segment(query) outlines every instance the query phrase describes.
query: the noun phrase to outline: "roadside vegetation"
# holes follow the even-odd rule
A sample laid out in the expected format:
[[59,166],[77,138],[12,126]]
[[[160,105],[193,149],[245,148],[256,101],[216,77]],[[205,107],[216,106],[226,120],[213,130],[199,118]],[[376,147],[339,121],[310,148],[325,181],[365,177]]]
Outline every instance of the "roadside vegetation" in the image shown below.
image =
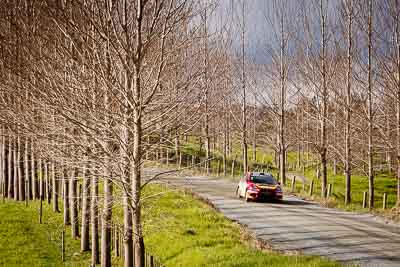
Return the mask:
[[[365,212],[372,212],[383,215],[398,220],[399,213],[396,208],[397,196],[397,181],[392,173],[382,172],[375,176],[375,208],[370,209],[367,203],[365,208],[363,208],[363,202],[364,192],[368,192],[368,176],[357,174],[352,174],[352,202],[345,206],[345,175],[338,173],[335,176],[332,168],[328,168],[328,184],[332,185],[331,193],[327,199],[321,198],[321,188],[319,185],[320,180],[316,176],[317,172],[315,168],[310,168],[305,170],[304,175],[308,181],[304,190],[301,182],[297,179],[296,184],[296,192],[303,197],[323,203],[330,207],[334,207],[350,211]],[[314,186],[313,195],[310,197],[310,184],[311,180],[314,180]],[[383,211],[383,194],[387,193],[386,204],[386,209]],[[292,179],[290,180],[286,190],[291,190]],[[292,171],[302,176],[304,174],[300,171]]]
[[90,252],[80,253],[80,242],[71,238],[69,227],[65,227],[65,257],[66,261],[62,263],[61,242],[61,236],[64,228],[62,214],[53,213],[50,206],[46,204],[43,205],[43,211],[42,224],[39,224],[39,201],[31,202],[27,208],[23,202],[8,200],[0,203],[0,266],[61,266],[64,264],[67,266],[88,266],[90,263]]
[[[331,184],[331,191],[328,199],[321,197],[321,180],[317,176],[317,170],[314,162],[318,162],[316,156],[310,153],[309,156],[310,162],[314,164],[309,167],[305,167],[304,170],[298,168],[297,152],[292,151],[287,154],[287,172],[288,176],[287,183],[285,187],[285,192],[291,192],[292,188],[292,181],[291,177],[294,175],[304,176],[307,184],[303,185],[301,179],[297,178],[294,193],[305,199],[316,201],[326,206],[343,209],[348,211],[367,212],[371,212],[382,215],[397,220],[400,214],[396,208],[397,195],[397,180],[394,173],[386,171],[377,172],[375,179],[375,208],[369,209],[367,204],[363,209],[363,200],[364,192],[368,192],[368,176],[356,173],[352,175],[352,202],[345,206],[345,176],[343,173],[343,166],[338,165],[337,170],[335,175],[332,166],[328,165],[327,174],[328,184]],[[211,175],[218,176],[218,165],[220,164],[219,176],[228,179],[235,181],[243,174],[242,162],[239,157],[240,153],[240,147],[235,145],[231,156],[227,158],[227,175],[223,176],[222,163],[222,154],[217,152],[211,155]],[[273,173],[275,177],[279,177],[279,170],[275,164],[274,155],[269,148],[257,148],[257,159],[255,162],[249,161],[249,169],[259,171],[263,170]],[[189,167],[189,171],[196,174],[205,174],[204,164],[200,164],[191,169],[191,158],[195,157],[199,158],[204,157],[204,153],[200,150],[200,146],[193,141],[195,140],[190,140],[182,145],[182,151],[184,160],[181,167]],[[386,209],[383,211],[383,195],[385,192],[387,196],[386,201]],[[310,197],[310,183],[314,180],[313,193]],[[174,162],[168,164],[170,167],[179,168],[178,164]],[[235,165],[234,174],[232,177],[232,163],[235,159]],[[249,154],[254,153],[250,149]],[[166,166],[165,162],[161,165]]]
[[321,258],[297,255],[286,256],[276,252],[262,251],[252,246],[254,241],[241,226],[225,218],[206,204],[181,191],[170,190],[162,187],[153,186],[147,194],[155,194],[167,190],[157,199],[153,199],[145,204],[146,231],[145,240],[148,248],[152,254],[157,255],[166,266],[341,266]]
[[[230,221],[207,205],[182,191],[154,185],[150,187],[144,192],[146,196],[151,195],[159,195],[144,203],[144,231],[146,250],[162,262],[164,266],[280,266],[284,267],[341,266],[336,263],[317,257],[294,255],[283,255],[277,252],[257,249],[251,236],[239,225]],[[63,228],[62,218],[61,214],[54,214],[48,205],[44,203],[43,218],[43,224],[38,224],[38,214],[39,202],[33,202],[27,207],[22,203],[7,201],[0,204],[0,215],[2,219],[0,223],[0,265],[13,266],[31,265],[36,266],[59,266],[63,264],[61,260],[61,232]],[[72,240],[68,230],[66,233],[65,266],[87,266],[90,262],[90,253],[80,253],[79,240]],[[119,259],[113,257],[113,265],[120,265]]]

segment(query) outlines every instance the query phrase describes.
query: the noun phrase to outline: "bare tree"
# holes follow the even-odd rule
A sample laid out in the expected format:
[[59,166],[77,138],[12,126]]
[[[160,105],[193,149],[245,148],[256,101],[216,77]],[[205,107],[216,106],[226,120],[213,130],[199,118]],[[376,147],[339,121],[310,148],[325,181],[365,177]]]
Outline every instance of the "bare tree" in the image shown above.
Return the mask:
[[246,80],[245,57],[245,48],[246,20],[245,16],[246,12],[246,7],[245,2],[246,1],[242,0],[242,4],[241,9],[242,13],[241,16],[242,20],[241,25],[241,75],[242,97],[242,121],[241,130],[242,138],[241,143],[242,141],[243,164],[243,170],[245,174],[248,170],[248,156],[247,133],[247,109],[246,86]]
[[369,207],[372,208],[374,207],[374,178],[373,159],[374,155],[373,138],[373,116],[374,118],[373,109],[373,96],[372,73],[372,67],[373,61],[372,63],[373,35],[373,5],[372,0],[368,0],[368,28],[367,32],[368,36],[368,83],[368,142],[368,169],[369,191]]
[[347,17],[347,62],[346,85],[346,104],[345,108],[346,116],[345,125],[346,123],[345,138],[345,175],[346,185],[345,200],[345,204],[349,204],[351,201],[351,171],[352,167],[351,148],[351,99],[352,91],[351,93],[352,62],[352,36],[353,14],[353,0],[349,0],[345,2],[345,10]]

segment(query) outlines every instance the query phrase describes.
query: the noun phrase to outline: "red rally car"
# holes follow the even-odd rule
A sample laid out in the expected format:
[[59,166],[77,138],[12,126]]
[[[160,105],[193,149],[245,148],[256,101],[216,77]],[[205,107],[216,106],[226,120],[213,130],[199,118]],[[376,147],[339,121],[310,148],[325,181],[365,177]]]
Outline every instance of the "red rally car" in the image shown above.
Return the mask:
[[282,200],[283,196],[282,189],[279,182],[269,173],[255,172],[248,172],[244,177],[240,179],[239,183],[236,190],[236,195],[240,198],[244,197],[246,201],[253,200],[260,200],[264,199],[277,200]]

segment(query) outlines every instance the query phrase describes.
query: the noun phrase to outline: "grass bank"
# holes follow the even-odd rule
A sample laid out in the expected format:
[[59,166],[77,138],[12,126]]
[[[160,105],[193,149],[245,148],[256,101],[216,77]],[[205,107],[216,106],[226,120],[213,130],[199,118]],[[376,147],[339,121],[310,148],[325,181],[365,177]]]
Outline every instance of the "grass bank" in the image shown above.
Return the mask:
[[253,247],[248,235],[239,225],[230,221],[204,203],[180,191],[172,191],[159,186],[150,188],[146,193],[153,196],[164,190],[163,194],[146,202],[144,215],[146,220],[145,231],[145,242],[152,255],[156,255],[167,266],[293,266],[339,266],[338,264],[316,257],[294,255],[290,256],[268,251],[264,252]]
[[[204,203],[181,191],[172,190],[161,186],[151,186],[145,192],[145,197],[152,196],[144,201],[145,243],[148,252],[156,257],[166,266],[294,266],[339,266],[338,264],[318,257],[295,255],[283,255],[276,252],[258,250],[254,247],[248,234],[237,224],[230,221]],[[38,202],[30,203],[29,207],[25,207],[24,203],[18,203],[11,200],[0,204],[0,266],[62,266],[60,241],[62,228],[62,215],[53,213],[48,205],[44,203],[43,224],[38,224]],[[90,259],[90,253],[79,253],[79,240],[71,240],[68,227],[66,233],[66,259],[65,266],[88,266]],[[115,261],[114,265],[119,266],[119,262]]]
[[[297,160],[297,152],[288,152],[288,172],[303,175],[307,178],[307,184],[303,186],[301,182],[297,180],[296,192],[304,198],[310,199],[321,203],[327,206],[343,209],[348,211],[367,212],[371,212],[388,217],[394,220],[400,221],[400,209],[395,207],[397,190],[396,185],[397,181],[393,173],[385,172],[377,172],[375,176],[375,204],[373,209],[363,208],[363,193],[368,191],[368,178],[364,175],[356,173],[352,174],[352,203],[349,205],[344,205],[345,182],[345,176],[341,173],[334,173],[330,165],[328,169],[328,183],[332,185],[331,197],[327,201],[320,198],[321,191],[320,180],[316,178],[316,168],[317,158],[312,154],[308,154],[308,158],[312,164],[305,167],[304,171],[296,170]],[[188,167],[192,162],[194,157],[197,161],[195,166],[188,171],[188,174],[201,175],[205,175],[204,161],[205,157],[204,152],[204,148],[200,151],[200,146],[193,140],[189,140],[189,142],[182,144],[182,167]],[[257,161],[251,161],[252,151],[249,148],[250,170],[266,170],[278,177],[278,171],[274,165],[274,157],[270,150],[257,149]],[[240,147],[236,145],[233,149],[231,156],[227,158],[227,172],[225,178],[236,181],[243,173],[242,161],[240,155]],[[216,151],[212,156],[211,165],[211,175],[223,177],[222,156],[220,152]],[[176,162],[170,158],[170,165],[166,164],[165,160],[159,163],[161,167],[177,168]],[[309,182],[314,179],[314,188],[312,197],[309,196]],[[387,196],[386,210],[382,210],[383,204],[383,196],[385,192]],[[286,191],[291,191],[291,179],[288,180]],[[173,154],[175,152],[169,151]]]
[[[61,235],[63,228],[62,215],[53,213],[47,204],[43,204],[43,224],[38,224],[38,214],[39,202],[31,202],[28,207],[25,207],[25,203],[12,201],[0,202],[0,266],[63,266],[61,255]],[[66,237],[65,249],[65,257],[66,261],[64,266],[88,266],[90,262],[90,253],[79,253],[80,249],[79,240],[75,240],[71,239],[69,228],[67,228],[65,233]]]
[[[335,207],[350,211],[357,211],[366,212],[370,210],[368,208],[362,209],[363,200],[363,192],[368,192],[368,179],[366,176],[355,174],[352,175],[352,181],[351,192],[352,202],[348,206],[344,205],[345,183],[345,175],[337,173],[336,176],[330,168],[328,171],[328,184],[332,184],[332,193],[326,204],[331,207]],[[373,211],[382,214],[390,216],[398,216],[395,214],[391,214],[391,209],[396,205],[397,181],[393,175],[387,172],[376,173],[374,181],[375,194],[374,201],[375,203]],[[320,197],[321,193],[321,181],[316,178],[316,170],[310,168],[305,170],[304,176],[310,181],[314,179],[314,192],[311,199],[319,201],[323,201]],[[303,192],[301,183],[297,183],[296,190],[303,196],[309,198],[309,184],[305,187],[306,191]],[[383,211],[383,194],[387,193],[387,209]],[[290,179],[288,189],[292,185]]]

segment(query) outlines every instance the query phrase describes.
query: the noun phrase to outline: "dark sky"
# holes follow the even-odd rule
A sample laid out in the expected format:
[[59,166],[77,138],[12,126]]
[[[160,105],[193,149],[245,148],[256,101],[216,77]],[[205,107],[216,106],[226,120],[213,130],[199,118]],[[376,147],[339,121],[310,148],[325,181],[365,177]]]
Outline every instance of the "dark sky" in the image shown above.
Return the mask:
[[[295,21],[301,6],[304,3],[310,5],[313,0],[244,0],[245,2],[246,55],[247,59],[257,63],[264,63],[270,61],[269,49],[277,45],[277,39],[275,35],[276,31],[271,25],[270,18],[274,16],[277,7],[283,3],[285,5],[284,9],[296,29],[296,33],[301,33],[302,29],[300,25],[299,21]],[[224,25],[228,27],[232,27],[234,50],[240,47],[240,30],[242,18],[242,0],[219,0],[218,6],[213,15],[212,24],[217,26]],[[339,0],[327,0],[328,8],[331,17],[335,15],[336,6]],[[318,18],[318,10],[311,10],[309,7],[308,11],[312,14],[315,13],[315,17]]]
[[[264,61],[265,53],[265,40],[270,39],[272,32],[268,24],[265,16],[269,6],[273,2],[269,0],[245,0],[245,11],[246,51],[247,57],[262,59],[261,61]],[[214,23],[219,26],[224,25],[231,27],[233,39],[234,47],[239,49],[241,40],[240,37],[242,18],[242,5],[241,0],[219,0],[219,6],[214,14],[215,19]]]

